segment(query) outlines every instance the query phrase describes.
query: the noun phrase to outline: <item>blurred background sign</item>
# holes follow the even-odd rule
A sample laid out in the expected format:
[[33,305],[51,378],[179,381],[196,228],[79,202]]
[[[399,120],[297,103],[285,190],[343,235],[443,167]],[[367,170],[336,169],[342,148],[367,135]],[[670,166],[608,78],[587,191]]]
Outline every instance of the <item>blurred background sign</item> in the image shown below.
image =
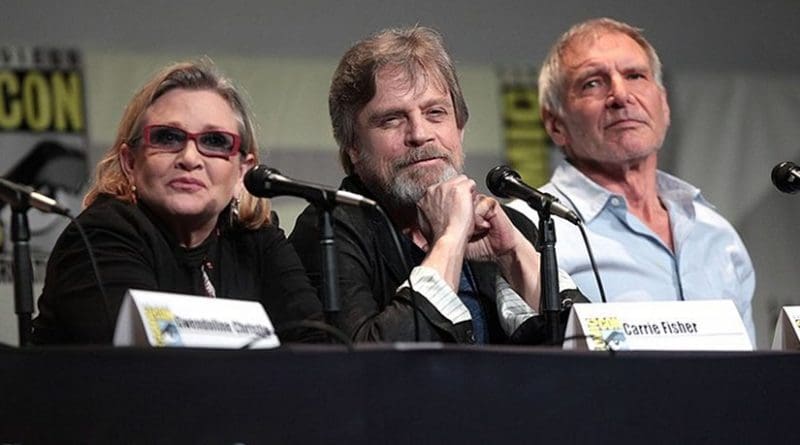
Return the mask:
[[[34,187],[42,193],[58,200],[60,204],[77,213],[82,192],[88,178],[87,155],[88,147],[84,79],[81,53],[74,49],[27,46],[0,46],[0,176],[12,181]],[[45,260],[56,239],[68,221],[56,215],[43,214],[33,208],[28,213],[31,236],[31,249],[36,271],[35,280],[39,281]],[[12,253],[8,231],[10,211],[4,203],[0,203],[0,220],[4,228],[0,246],[5,260]],[[0,281],[7,281],[7,274],[0,274]]]
[[520,173],[525,182],[535,187],[541,186],[548,181],[551,172],[550,149],[549,139],[543,126],[538,110],[537,71],[534,67],[515,67],[510,68],[501,68],[499,75],[501,82],[502,127],[504,138],[505,154],[508,165]]

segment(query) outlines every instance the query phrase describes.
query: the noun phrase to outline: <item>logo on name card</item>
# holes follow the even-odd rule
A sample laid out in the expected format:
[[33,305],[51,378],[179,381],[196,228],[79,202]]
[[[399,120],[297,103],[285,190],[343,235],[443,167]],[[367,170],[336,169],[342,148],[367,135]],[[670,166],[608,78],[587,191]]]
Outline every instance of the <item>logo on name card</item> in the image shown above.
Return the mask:
[[627,339],[623,329],[622,322],[616,317],[610,316],[608,317],[594,317],[586,319],[587,327],[586,334],[591,337],[590,341],[594,344],[594,350],[628,350]]
[[[739,313],[731,300],[698,300],[692,301],[624,302],[600,304],[577,303],[573,306],[565,331],[564,349],[610,350],[752,350],[752,345]],[[784,320],[787,325],[795,319],[800,319],[800,313]]]
[[180,346],[183,344],[181,339],[179,330],[174,315],[170,309],[166,307],[156,306],[145,306],[144,311],[146,320],[145,321],[154,337],[155,346]]

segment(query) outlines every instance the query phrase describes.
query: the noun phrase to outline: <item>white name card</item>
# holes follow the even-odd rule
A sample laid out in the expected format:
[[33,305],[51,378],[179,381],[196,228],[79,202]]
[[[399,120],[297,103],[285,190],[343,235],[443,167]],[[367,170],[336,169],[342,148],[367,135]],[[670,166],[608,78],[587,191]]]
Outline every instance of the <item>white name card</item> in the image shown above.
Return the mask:
[[741,318],[732,301],[727,300],[628,302],[620,303],[579,303],[574,305],[569,317],[565,334],[564,349],[587,350],[721,350],[749,351],[753,348]]
[[116,325],[113,344],[119,346],[188,347],[229,348],[273,348],[280,345],[272,324],[261,304],[253,301],[211,298],[131,289],[126,293]]
[[784,306],[780,312],[775,329],[772,346],[772,350],[800,350],[800,306]]

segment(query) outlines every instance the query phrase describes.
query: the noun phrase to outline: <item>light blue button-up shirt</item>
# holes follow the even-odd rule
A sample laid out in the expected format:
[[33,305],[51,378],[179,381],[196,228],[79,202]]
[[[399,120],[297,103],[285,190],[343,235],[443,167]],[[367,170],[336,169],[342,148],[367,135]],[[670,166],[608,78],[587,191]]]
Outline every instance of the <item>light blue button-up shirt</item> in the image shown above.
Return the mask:
[[[702,196],[699,189],[673,176],[659,171],[656,177],[659,197],[668,210],[675,251],[671,251],[656,234],[628,210],[624,196],[615,194],[595,183],[564,160],[556,169],[550,182],[540,189],[555,196],[564,204],[576,211],[583,220],[608,302],[634,301],[732,299],[740,313],[751,340],[755,345],[755,334],[751,306],[755,283],[755,275],[750,258],[743,243],[733,227]],[[562,219],[553,216],[556,229],[556,249],[559,268],[569,273],[582,292],[593,302],[600,302],[601,298],[584,242],[577,227]],[[508,205],[538,222],[538,214],[523,201],[515,200]]]

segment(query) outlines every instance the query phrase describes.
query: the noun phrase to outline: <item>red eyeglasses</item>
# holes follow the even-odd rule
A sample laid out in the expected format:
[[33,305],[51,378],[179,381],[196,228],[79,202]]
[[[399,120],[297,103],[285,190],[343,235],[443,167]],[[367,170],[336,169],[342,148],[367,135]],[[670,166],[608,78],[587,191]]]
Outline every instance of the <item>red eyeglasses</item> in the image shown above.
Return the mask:
[[241,141],[240,135],[220,130],[213,130],[196,133],[191,133],[179,128],[163,125],[149,125],[143,128],[143,138],[146,145],[152,149],[165,152],[176,153],[184,149],[189,140],[194,141],[200,153],[206,156],[217,157],[231,157],[239,152]]

